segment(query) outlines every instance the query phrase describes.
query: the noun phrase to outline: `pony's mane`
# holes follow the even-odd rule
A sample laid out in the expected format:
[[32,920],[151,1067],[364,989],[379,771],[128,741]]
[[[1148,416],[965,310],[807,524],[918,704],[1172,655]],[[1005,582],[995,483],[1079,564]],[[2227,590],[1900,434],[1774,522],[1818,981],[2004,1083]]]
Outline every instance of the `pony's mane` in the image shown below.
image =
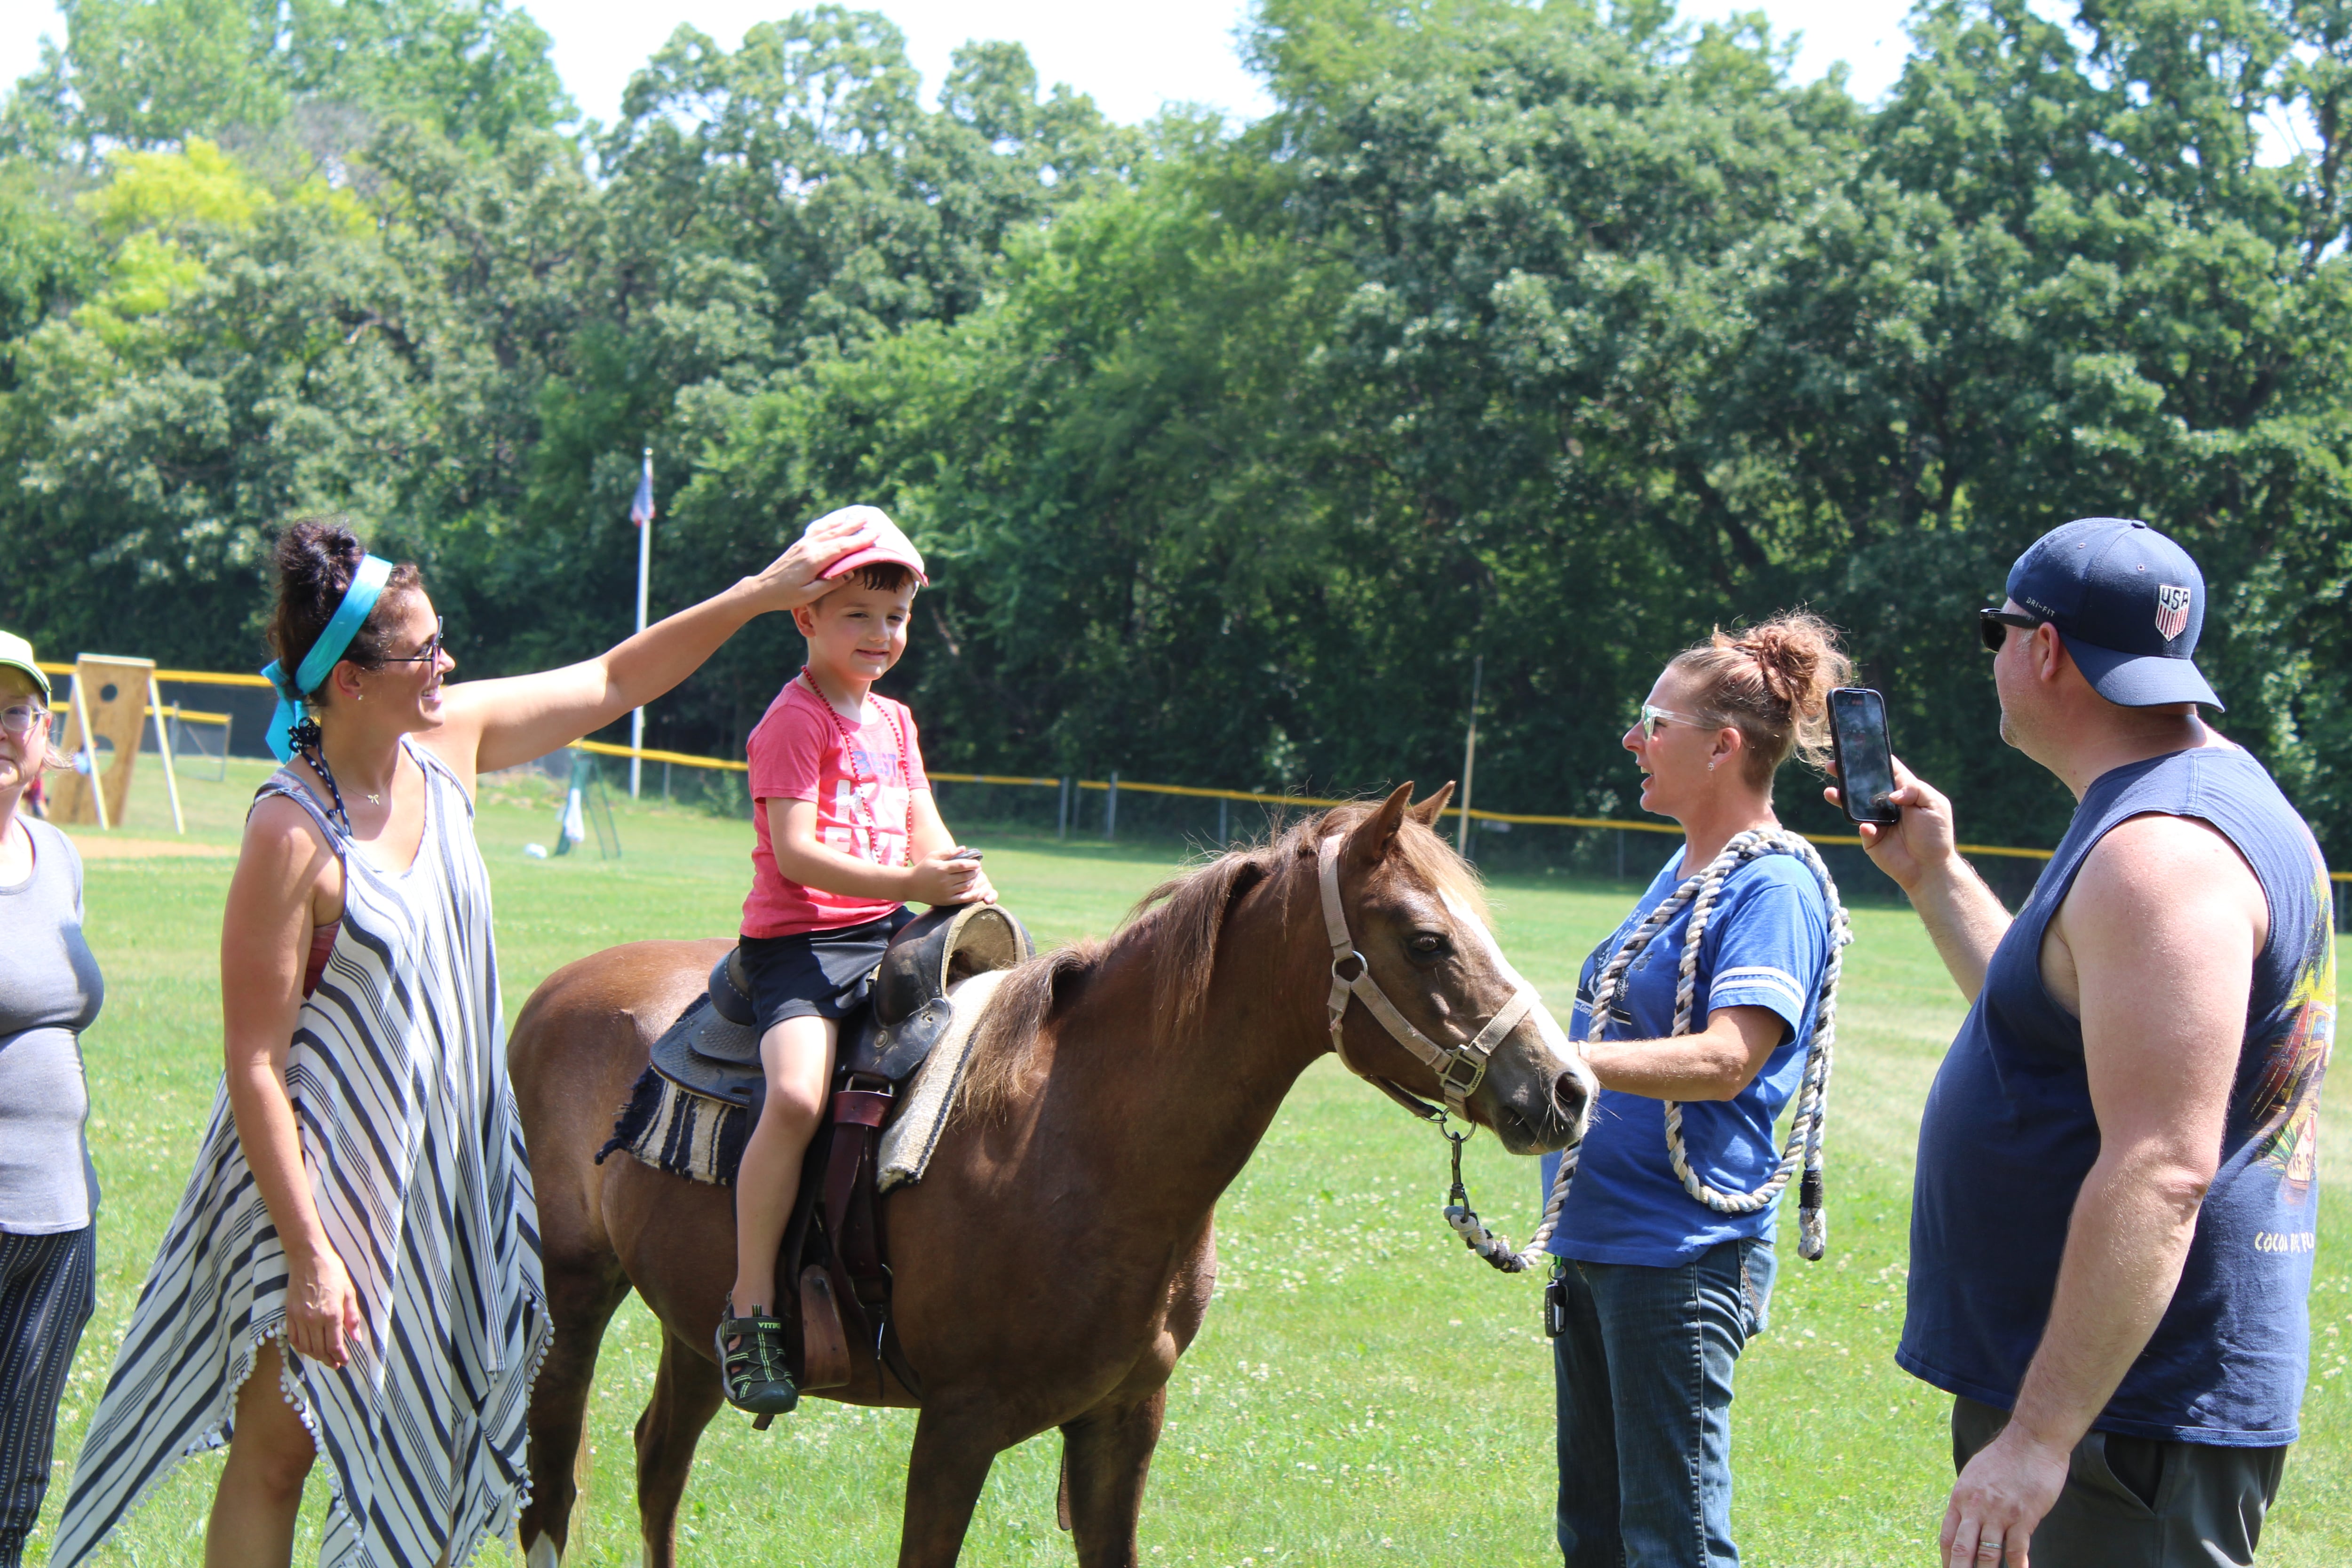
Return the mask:
[[[1151,968],[1153,1000],[1149,1026],[1158,1045],[1185,1039],[1195,1028],[1209,994],[1223,924],[1234,901],[1263,883],[1286,902],[1294,878],[1315,879],[1317,846],[1326,836],[1350,831],[1378,809],[1377,804],[1344,805],[1273,832],[1255,845],[1227,852],[1163,883],[1142,898],[1108,939],[1075,942],[1035,957],[1004,975],[975,1037],[961,1097],[962,1109],[982,1118],[999,1114],[1013,1101],[1024,1077],[1032,1045],[1058,1002],[1113,958],[1138,952]],[[1408,816],[1390,851],[1413,874],[1486,922],[1488,915],[1476,871],[1432,829]]]

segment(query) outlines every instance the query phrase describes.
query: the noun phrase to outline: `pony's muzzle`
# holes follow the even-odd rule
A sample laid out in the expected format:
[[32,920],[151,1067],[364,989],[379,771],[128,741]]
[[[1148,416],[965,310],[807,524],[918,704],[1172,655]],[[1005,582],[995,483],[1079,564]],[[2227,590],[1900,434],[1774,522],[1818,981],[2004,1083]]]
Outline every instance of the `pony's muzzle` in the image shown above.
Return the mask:
[[1580,1047],[1567,1037],[1547,1008],[1538,1007],[1531,1019],[1542,1038],[1545,1058],[1554,1068],[1549,1082],[1544,1125],[1536,1130],[1538,1145],[1545,1151],[1566,1149],[1580,1144],[1589,1124],[1599,1087]]
[[1580,1143],[1589,1121],[1595,1095],[1595,1085],[1589,1069],[1580,1062],[1576,1062],[1560,1071],[1553,1080],[1549,1096],[1554,1117],[1567,1127],[1567,1136],[1563,1142],[1548,1146],[1564,1148]]
[[1497,1054],[1486,1080],[1491,1125],[1507,1148],[1520,1154],[1551,1152],[1571,1147],[1581,1142],[1598,1087],[1580,1051],[1542,1005],[1537,1005]]

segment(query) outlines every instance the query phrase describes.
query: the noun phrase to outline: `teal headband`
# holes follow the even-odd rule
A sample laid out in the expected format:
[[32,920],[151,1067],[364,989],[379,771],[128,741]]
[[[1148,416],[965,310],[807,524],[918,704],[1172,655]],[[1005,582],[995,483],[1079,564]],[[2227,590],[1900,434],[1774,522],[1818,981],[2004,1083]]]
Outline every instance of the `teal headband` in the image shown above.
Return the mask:
[[294,753],[291,731],[299,719],[302,700],[320,688],[368,618],[394,569],[391,563],[370,553],[364,556],[338,607],[303,659],[289,683],[278,661],[273,661],[259,672],[278,692],[278,701],[265,731],[271,751],[282,762],[290,761]]

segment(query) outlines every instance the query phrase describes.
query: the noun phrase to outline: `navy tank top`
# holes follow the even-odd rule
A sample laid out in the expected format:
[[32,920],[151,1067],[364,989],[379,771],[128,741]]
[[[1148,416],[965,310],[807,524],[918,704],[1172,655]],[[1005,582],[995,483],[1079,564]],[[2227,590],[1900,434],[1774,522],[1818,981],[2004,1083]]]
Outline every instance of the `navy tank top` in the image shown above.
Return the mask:
[[2086,792],[2062,843],[1991,957],[1983,988],[1937,1076],[1924,1110],[1915,1186],[1907,1312],[1897,1363],[1946,1392],[2010,1409],[2047,1322],[2072,1209],[2101,1145],[2086,1080],[2080,1024],[2044,990],[2039,963],[2044,931],[2092,847],[2117,823],[2154,813],[2198,818],[2226,835],[2256,873],[2269,906],[2269,937],[2256,958],[2247,1019],[2217,1173],[2202,1205],[2179,1284],[2150,1340],[2093,1426],[2130,1436],[2242,1447],[2292,1443],[2309,1351],[2306,1310],[2317,1220],[2316,1146],[2320,1089],[2333,1034],[2336,999],[2332,910],[2326,866],[2306,826],[2258,762],[2233,746],[2171,753],[2104,773]]

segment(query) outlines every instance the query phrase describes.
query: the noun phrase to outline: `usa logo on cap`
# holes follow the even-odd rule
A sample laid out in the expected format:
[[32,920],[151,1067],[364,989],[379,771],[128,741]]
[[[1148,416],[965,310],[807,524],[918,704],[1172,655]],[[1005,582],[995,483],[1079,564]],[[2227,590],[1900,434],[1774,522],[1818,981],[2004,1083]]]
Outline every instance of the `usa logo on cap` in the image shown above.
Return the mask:
[[2158,589],[2156,624],[2161,635],[2168,642],[2178,638],[2185,633],[2191,602],[2191,589],[2186,585],[2160,584]]

